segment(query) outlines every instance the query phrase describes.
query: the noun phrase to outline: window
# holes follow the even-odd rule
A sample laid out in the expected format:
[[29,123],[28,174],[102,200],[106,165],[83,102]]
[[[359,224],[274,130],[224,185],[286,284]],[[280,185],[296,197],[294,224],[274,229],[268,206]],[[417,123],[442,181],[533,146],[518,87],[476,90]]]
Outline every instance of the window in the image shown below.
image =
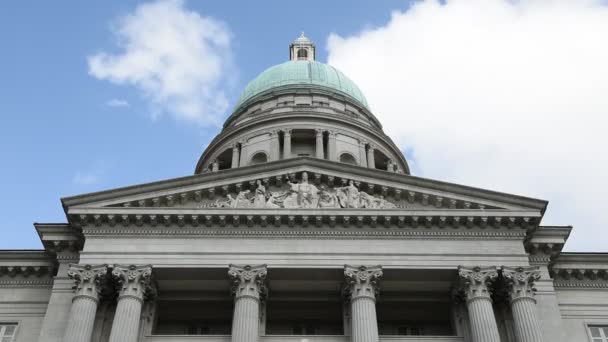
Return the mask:
[[16,333],[17,325],[16,323],[0,323],[0,342],[12,342],[14,339]]
[[251,159],[250,165],[255,165],[265,163],[268,161],[267,155],[266,154],[262,152],[259,152],[255,154]]
[[308,55],[308,51],[305,49],[299,49],[297,52],[297,56],[299,60],[303,60],[307,59]]
[[339,159],[341,163],[344,163],[353,165],[357,165],[357,161],[356,161],[355,157],[348,153],[344,153],[342,154],[341,154]]
[[608,342],[608,326],[589,326],[589,329],[591,337],[591,341],[594,342]]

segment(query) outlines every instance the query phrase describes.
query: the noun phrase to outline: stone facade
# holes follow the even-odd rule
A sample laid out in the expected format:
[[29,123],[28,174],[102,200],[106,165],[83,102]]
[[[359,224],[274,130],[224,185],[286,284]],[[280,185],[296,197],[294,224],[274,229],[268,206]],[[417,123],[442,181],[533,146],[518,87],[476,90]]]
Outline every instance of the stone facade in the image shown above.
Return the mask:
[[[608,254],[561,252],[572,228],[541,225],[548,202],[540,200],[411,176],[405,159],[361,100],[326,85],[303,85],[296,82],[251,95],[228,119],[224,129],[201,155],[193,176],[63,198],[66,224],[34,224],[45,249],[32,251],[0,251],[0,333],[15,341],[158,342],[214,341],[253,342],[292,341],[327,342],[421,341],[430,342],[599,342],[608,331]],[[290,48],[295,64],[314,61],[314,44],[301,36]]]

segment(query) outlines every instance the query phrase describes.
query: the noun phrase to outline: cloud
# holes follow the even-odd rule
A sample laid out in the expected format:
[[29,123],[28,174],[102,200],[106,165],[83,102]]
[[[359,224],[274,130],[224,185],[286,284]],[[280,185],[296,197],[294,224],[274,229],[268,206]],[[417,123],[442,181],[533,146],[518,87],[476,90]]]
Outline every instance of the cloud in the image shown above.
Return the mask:
[[133,86],[150,102],[154,118],[163,113],[171,114],[178,120],[197,123],[201,125],[220,125],[228,104],[227,97],[222,88],[229,77],[231,65],[231,36],[225,24],[210,17],[205,17],[184,7],[184,2],[179,0],[161,0],[139,5],[134,12],[119,19],[114,28],[113,32],[117,39],[120,52],[116,54],[101,52],[88,57],[89,74],[101,80],[106,80],[115,84]]
[[536,0],[524,1],[494,0],[449,0],[442,4],[437,1],[420,1],[405,11],[395,11],[386,25],[345,37],[332,34],[328,39],[329,63],[344,71],[360,85],[388,134],[404,149],[416,175],[546,199],[550,204],[543,223],[575,226],[567,248],[571,250],[608,250],[606,246],[608,219],[604,197],[608,190],[608,133],[608,46],[605,42],[608,31],[608,8],[597,1]]
[[129,107],[130,105],[128,101],[120,99],[111,99],[106,102],[106,105],[110,107]]

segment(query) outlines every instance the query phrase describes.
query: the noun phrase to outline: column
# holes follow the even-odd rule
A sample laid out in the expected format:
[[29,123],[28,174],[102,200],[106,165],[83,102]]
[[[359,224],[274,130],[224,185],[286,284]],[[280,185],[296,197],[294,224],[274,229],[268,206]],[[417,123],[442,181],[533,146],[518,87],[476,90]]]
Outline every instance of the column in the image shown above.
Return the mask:
[[280,159],[280,152],[279,135],[279,131],[277,130],[272,130],[270,133],[271,140],[270,145],[270,152],[269,161],[275,161]]
[[328,160],[336,161],[337,159],[337,153],[336,148],[337,148],[336,144],[337,132],[334,131],[330,131],[328,137]]
[[112,274],[120,285],[120,289],[116,311],[114,318],[110,335],[109,342],[137,342],[139,331],[140,318],[143,304],[146,293],[150,291],[152,266],[148,265],[147,266],[123,265],[115,265]]
[[498,274],[496,267],[479,267],[471,268],[459,267],[459,275],[464,284],[464,288],[466,296],[467,306],[471,328],[472,342],[500,342],[500,339],[492,305],[490,285],[497,278]]
[[246,166],[248,162],[248,160],[246,160],[247,156],[246,150],[246,146],[248,142],[248,140],[247,138],[240,141],[239,142],[239,143],[241,147],[240,156],[239,155],[240,159],[239,166]]
[[518,268],[503,267],[502,274],[508,286],[515,333],[517,342],[542,342],[544,341],[536,307],[536,301],[534,297],[534,282],[540,278],[540,270],[536,267],[516,267]]
[[315,143],[316,150],[315,157],[319,159],[324,159],[324,155],[323,136],[323,130],[319,129],[315,129],[316,139],[316,145]]
[[379,342],[378,327],[376,313],[376,298],[378,294],[379,286],[379,279],[383,275],[381,266],[362,266],[356,267],[345,265],[344,273],[346,280],[346,293],[350,301],[351,327],[351,342]]
[[98,266],[84,265],[70,265],[68,272],[68,276],[74,280],[76,284],[76,292],[73,298],[64,338],[64,342],[87,342],[91,340],[99,298],[103,280],[107,273],[107,265]]
[[368,167],[368,162],[366,152],[366,144],[368,143],[362,140],[359,140],[359,157],[360,161],[359,165],[363,167]]
[[367,157],[368,167],[374,169],[375,167],[375,158],[374,154],[375,150],[374,146],[371,144],[369,144],[368,147],[367,153]]
[[283,131],[284,135],[283,154],[283,159],[288,159],[292,157],[291,146],[291,129],[286,129],[284,130]]
[[231,168],[235,168],[239,167],[240,155],[239,145],[238,143],[234,143],[234,144],[232,147],[232,159]]
[[259,330],[260,326],[260,304],[266,293],[265,281],[267,273],[267,269],[266,265],[253,266],[249,265],[242,266],[230,265],[228,273],[229,278],[232,283],[232,289],[235,300],[233,316],[232,333],[232,342],[258,342],[260,334]]

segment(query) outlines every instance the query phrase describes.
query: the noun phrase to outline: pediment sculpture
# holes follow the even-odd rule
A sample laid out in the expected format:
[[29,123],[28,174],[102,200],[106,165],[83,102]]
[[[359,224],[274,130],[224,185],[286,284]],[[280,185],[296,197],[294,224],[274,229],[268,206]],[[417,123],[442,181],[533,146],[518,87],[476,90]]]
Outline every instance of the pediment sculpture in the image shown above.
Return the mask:
[[288,209],[317,208],[338,209],[336,208],[393,209],[398,207],[382,197],[376,197],[358,189],[352,180],[345,186],[331,188],[325,185],[316,186],[308,182],[308,173],[303,172],[299,183],[288,182],[289,189],[274,191],[267,190],[260,180],[256,180],[256,187],[254,191],[248,190],[241,191],[234,197],[229,193],[226,199],[218,200],[209,206],[223,208],[262,208],[273,209],[284,208]]

